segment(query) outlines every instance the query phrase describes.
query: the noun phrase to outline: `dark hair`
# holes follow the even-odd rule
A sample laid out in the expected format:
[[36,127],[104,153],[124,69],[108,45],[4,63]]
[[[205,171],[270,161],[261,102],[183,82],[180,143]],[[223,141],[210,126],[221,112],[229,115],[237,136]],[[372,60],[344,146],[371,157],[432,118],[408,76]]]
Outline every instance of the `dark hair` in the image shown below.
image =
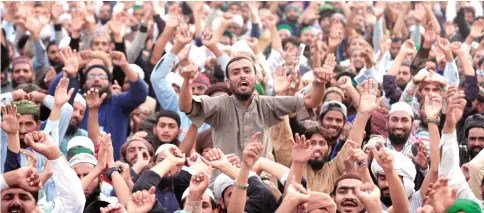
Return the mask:
[[56,45],[57,46],[56,42],[54,41],[48,41],[47,45],[46,46],[46,51],[50,50],[49,49],[52,45]]
[[284,50],[286,49],[284,49],[287,43],[291,43],[295,45],[295,46],[299,46],[300,45],[300,41],[298,40],[299,39],[293,36],[286,38],[282,40],[282,45]]
[[152,156],[154,155],[154,149],[151,143],[149,143],[146,139],[138,137],[132,136],[131,137],[127,139],[125,143],[121,146],[120,152],[121,156],[121,160],[128,164],[128,162],[129,159],[126,159],[126,154],[127,148],[130,143],[134,141],[141,141],[146,147],[149,155]]
[[38,86],[32,83],[24,83],[19,85],[14,89],[16,90],[20,89],[27,93],[29,93],[35,91],[40,92],[41,88]]
[[391,43],[398,43],[396,42],[400,43],[403,43],[404,39],[400,37],[394,37],[392,38],[391,39]]
[[242,60],[247,60],[251,62],[252,63],[255,74],[257,74],[256,69],[255,63],[252,59],[245,56],[237,56],[233,58],[227,63],[226,67],[225,71],[226,69],[226,77],[229,78],[229,72],[228,67],[229,67],[231,63]]
[[323,134],[320,128],[318,127],[313,127],[309,129],[304,132],[304,134],[307,140],[309,140],[313,135],[318,134],[323,135]]
[[343,175],[342,175],[338,178],[336,180],[334,184],[333,191],[331,193],[332,196],[335,196],[338,184],[342,181],[348,179],[356,179],[362,181],[362,180],[359,174],[353,173],[347,173]]
[[484,57],[482,58],[478,61],[477,66],[480,67],[484,62]]

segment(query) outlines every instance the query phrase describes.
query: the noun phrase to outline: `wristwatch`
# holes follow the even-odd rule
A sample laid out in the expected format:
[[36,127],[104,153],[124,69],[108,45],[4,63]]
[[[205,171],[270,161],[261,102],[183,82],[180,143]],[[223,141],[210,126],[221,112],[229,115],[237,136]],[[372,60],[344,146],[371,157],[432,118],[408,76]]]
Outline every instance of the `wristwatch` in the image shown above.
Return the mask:
[[113,172],[117,171],[117,172],[121,173],[122,169],[120,167],[116,166],[114,167],[112,167],[106,170],[105,173],[105,174],[108,179],[108,180],[112,181],[112,177],[111,177]]
[[243,190],[249,189],[248,188],[249,185],[248,184],[246,185],[241,185],[236,183],[236,185],[235,183],[236,189]]
[[430,123],[439,124],[440,122],[440,117],[435,117],[437,118],[426,118],[426,123]]

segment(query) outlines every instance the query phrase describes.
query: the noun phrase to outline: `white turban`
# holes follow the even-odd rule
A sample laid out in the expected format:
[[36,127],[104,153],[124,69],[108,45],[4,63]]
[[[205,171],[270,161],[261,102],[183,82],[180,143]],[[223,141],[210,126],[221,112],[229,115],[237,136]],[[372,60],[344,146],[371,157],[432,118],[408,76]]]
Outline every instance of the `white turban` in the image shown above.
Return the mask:
[[[413,195],[415,191],[414,189],[415,185],[414,182],[416,174],[416,169],[414,164],[411,159],[399,152],[391,151],[394,155],[394,167],[398,175],[403,177],[403,182],[407,197],[409,197]],[[374,176],[376,177],[378,174],[383,173],[383,169],[376,161],[375,159],[371,164],[371,169]]]

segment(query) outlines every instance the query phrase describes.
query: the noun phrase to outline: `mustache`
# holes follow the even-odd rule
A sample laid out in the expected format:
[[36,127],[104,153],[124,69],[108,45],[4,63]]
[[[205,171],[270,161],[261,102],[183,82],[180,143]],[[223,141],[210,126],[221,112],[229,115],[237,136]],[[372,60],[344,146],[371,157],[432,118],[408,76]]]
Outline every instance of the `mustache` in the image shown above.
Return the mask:
[[10,212],[8,213],[15,211],[19,211],[23,213],[25,212],[25,210],[22,206],[18,205],[14,205],[10,206],[7,210],[7,212]]

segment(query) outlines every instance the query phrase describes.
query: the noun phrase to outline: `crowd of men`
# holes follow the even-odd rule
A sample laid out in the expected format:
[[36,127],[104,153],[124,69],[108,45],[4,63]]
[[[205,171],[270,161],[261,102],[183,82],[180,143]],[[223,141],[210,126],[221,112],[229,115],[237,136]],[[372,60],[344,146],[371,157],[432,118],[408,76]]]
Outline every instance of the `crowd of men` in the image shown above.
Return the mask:
[[484,5],[482,1],[408,2],[281,1],[261,2],[69,1],[54,2],[44,1],[15,2],[1,1],[0,5],[2,30],[0,34],[1,48],[1,213],[144,213],[148,212],[239,213],[292,213],[296,212],[393,213],[483,213],[484,201]]

